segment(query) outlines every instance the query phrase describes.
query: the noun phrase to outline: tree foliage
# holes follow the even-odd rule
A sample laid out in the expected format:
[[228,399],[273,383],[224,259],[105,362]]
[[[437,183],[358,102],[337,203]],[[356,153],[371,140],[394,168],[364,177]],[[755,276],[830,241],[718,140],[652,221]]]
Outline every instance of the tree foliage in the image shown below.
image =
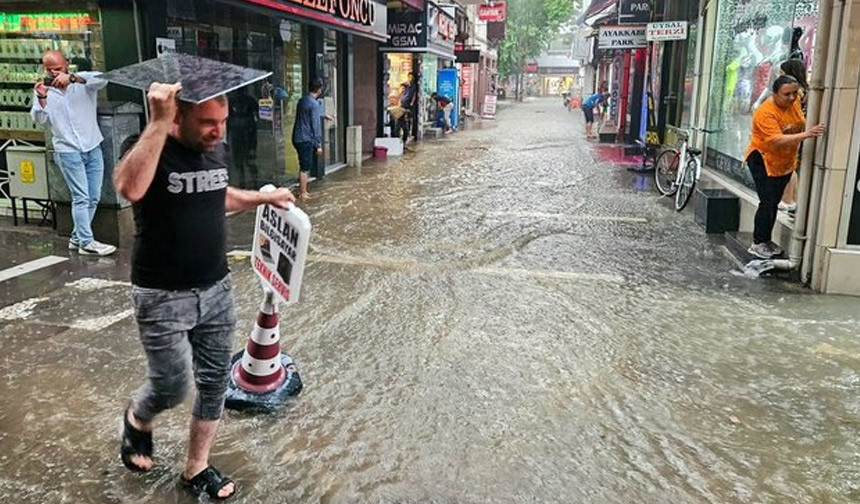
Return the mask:
[[499,45],[499,71],[501,77],[506,77],[520,72],[528,59],[533,58],[540,54],[550,40],[555,36],[560,25],[570,20],[580,0],[507,0],[507,23],[505,40]]

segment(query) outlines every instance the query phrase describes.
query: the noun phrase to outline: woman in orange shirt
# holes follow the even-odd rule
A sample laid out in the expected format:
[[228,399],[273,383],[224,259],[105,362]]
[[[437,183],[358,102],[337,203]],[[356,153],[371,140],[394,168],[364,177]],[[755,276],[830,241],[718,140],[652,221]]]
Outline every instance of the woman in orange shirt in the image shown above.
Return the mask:
[[754,112],[751,139],[746,155],[746,162],[754,181],[760,202],[755,216],[754,231],[754,240],[748,252],[758,257],[766,259],[782,254],[783,250],[772,241],[772,230],[776,220],[780,200],[784,190],[797,166],[798,156],[798,148],[804,139],[821,136],[826,128],[822,125],[813,126],[805,131],[805,119],[798,96],[799,82],[793,77],[785,74],[776,79],[772,86],[773,94]]

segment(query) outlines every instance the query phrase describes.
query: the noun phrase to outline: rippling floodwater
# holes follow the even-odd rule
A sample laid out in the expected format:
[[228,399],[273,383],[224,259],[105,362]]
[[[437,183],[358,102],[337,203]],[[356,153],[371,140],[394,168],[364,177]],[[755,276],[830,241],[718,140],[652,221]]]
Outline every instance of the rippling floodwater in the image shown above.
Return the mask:
[[[236,502],[413,503],[846,503],[860,500],[858,299],[812,295],[794,284],[736,277],[720,246],[696,228],[690,211],[678,215],[650,187],[650,179],[619,168],[583,139],[581,117],[551,99],[502,109],[497,121],[423,145],[403,159],[338,173],[313,187],[317,197],[307,208],[315,229],[301,303],[282,312],[282,335],[305,380],[305,392],[286,409],[270,417],[227,413],[213,452],[214,463],[242,488]],[[136,336],[126,284],[69,285],[0,316],[0,495],[2,502],[81,503],[194,502],[174,485],[185,451],[188,405],[163,415],[156,433],[156,470],[145,476],[130,474],[117,457],[119,413],[143,377],[144,363]],[[233,265],[241,321],[237,345],[243,344],[261,296],[247,263]],[[242,216],[233,218],[233,228],[243,227]]]

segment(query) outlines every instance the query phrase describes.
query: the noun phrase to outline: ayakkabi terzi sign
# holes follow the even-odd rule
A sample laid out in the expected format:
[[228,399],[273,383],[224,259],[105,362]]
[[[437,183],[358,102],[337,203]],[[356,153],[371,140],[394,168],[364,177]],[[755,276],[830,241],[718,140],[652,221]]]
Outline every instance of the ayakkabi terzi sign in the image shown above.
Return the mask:
[[647,47],[646,32],[646,25],[631,25],[629,26],[601,26],[599,30],[598,48],[603,49],[623,49],[642,48]]

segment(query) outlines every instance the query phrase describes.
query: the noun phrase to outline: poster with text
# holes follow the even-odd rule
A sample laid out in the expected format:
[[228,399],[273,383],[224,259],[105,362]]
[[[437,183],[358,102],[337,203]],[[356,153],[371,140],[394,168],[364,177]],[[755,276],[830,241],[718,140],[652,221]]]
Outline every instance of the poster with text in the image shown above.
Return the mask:
[[267,205],[262,205],[257,209],[252,256],[251,260],[253,269],[263,282],[264,288],[271,290],[282,303],[291,304],[298,301],[312,226],[308,217],[302,210],[294,206],[286,210]]

